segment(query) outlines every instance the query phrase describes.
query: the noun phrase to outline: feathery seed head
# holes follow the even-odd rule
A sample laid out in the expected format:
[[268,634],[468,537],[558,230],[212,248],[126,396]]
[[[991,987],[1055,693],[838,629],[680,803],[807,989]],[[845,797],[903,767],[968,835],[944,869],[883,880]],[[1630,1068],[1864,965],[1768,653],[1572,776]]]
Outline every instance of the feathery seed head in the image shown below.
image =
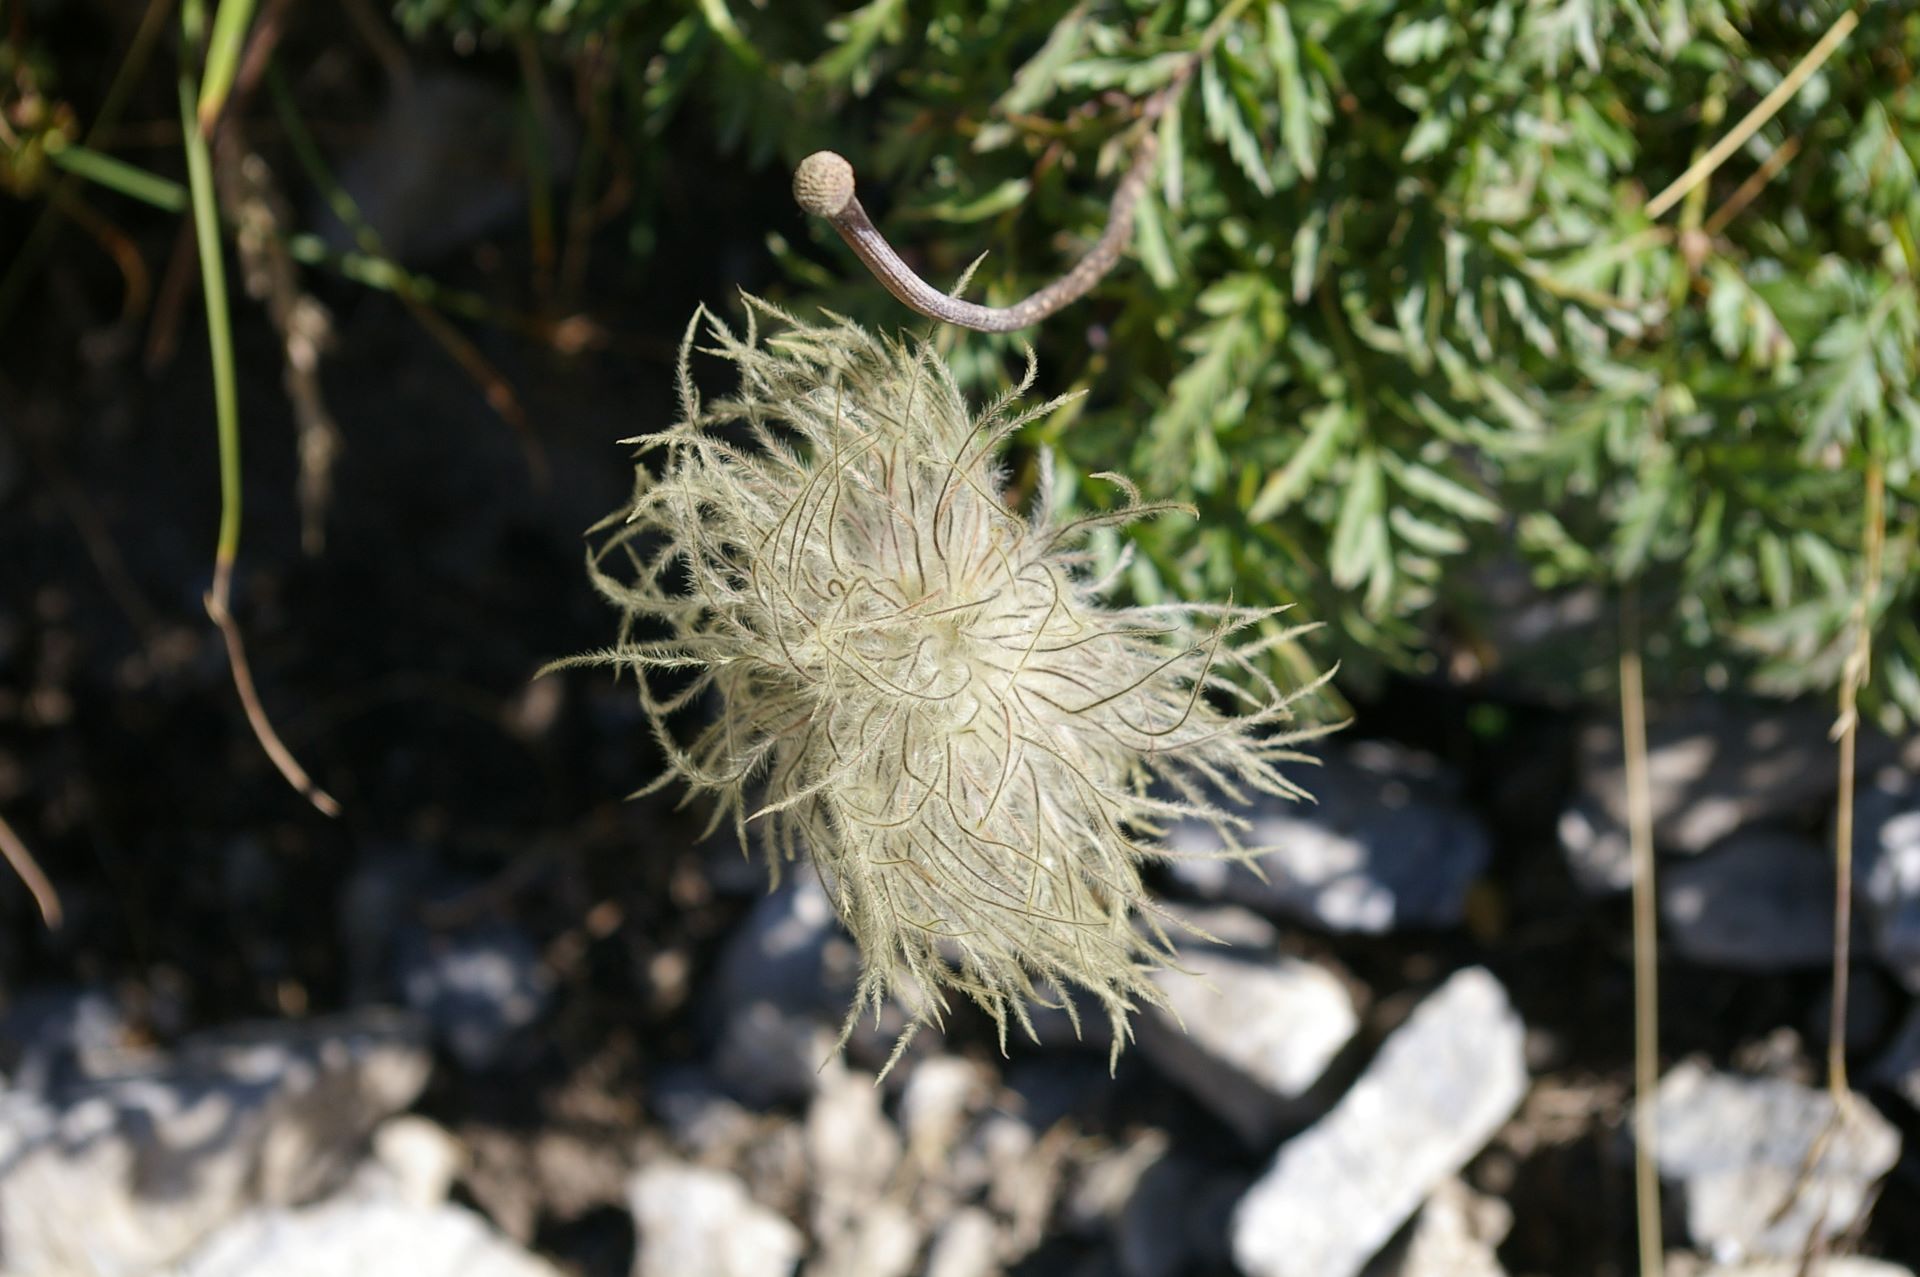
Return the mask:
[[[843,318],[807,326],[749,297],[749,328],[739,336],[703,309],[689,328],[679,367],[683,420],[633,441],[644,448],[633,505],[609,519],[589,561],[598,587],[625,615],[619,645],[581,660],[634,668],[643,706],[669,762],[653,789],[678,780],[715,801],[715,820],[760,830],[773,872],[805,848],[864,958],[852,1017],[897,994],[918,1023],[941,1018],[947,989],[970,995],[1001,1025],[1075,983],[1095,996],[1114,1025],[1115,1055],[1128,1035],[1127,1012],[1159,995],[1147,975],[1173,956],[1139,876],[1143,862],[1169,854],[1153,841],[1168,820],[1196,815],[1218,824],[1233,848],[1242,822],[1208,797],[1299,793],[1276,767],[1311,730],[1278,731],[1294,700],[1268,680],[1253,657],[1299,630],[1234,643],[1273,614],[1255,609],[1108,607],[1077,543],[1091,530],[1160,513],[1119,476],[1104,476],[1125,498],[1118,510],[1067,520],[1054,511],[1046,463],[1031,514],[1008,508],[997,455],[1006,438],[1063,401],[1012,411],[1034,373],[976,415],[931,347],[873,338]],[[703,320],[710,353],[733,363],[741,381],[733,397],[702,404],[687,368]],[[682,745],[667,720],[709,694],[718,715]],[[770,340],[756,332],[761,314],[781,324]]]

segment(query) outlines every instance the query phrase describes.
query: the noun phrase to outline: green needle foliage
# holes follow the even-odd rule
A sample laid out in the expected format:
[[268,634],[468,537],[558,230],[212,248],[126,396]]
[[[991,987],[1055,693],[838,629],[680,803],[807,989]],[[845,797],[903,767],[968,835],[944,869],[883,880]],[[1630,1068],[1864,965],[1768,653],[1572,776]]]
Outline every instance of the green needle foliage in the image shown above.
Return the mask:
[[[1663,670],[1790,693],[1836,685],[1862,580],[1861,494],[1874,466],[1888,486],[1886,567],[1869,611],[1879,641],[1866,703],[1888,722],[1920,713],[1920,633],[1913,612],[1920,309],[1915,300],[1920,21],[1909,4],[1864,5],[1858,31],[1752,139],[1662,222],[1647,218],[1645,204],[1769,90],[1844,12],[1834,0],[1331,0],[1222,4],[1207,0],[879,0],[867,5],[401,0],[411,22],[551,32],[556,50],[592,46],[617,58],[634,129],[658,133],[684,103],[745,164],[787,162],[826,144],[854,159],[872,212],[933,279],[954,278],[984,249],[976,296],[1003,303],[1046,281],[1098,234],[1126,125],[1223,13],[1227,30],[1161,126],[1160,174],[1139,216],[1133,260],[1035,337],[1055,388],[1087,391],[1078,406],[1028,430],[1063,454],[1071,499],[1104,509],[1111,493],[1074,477],[1121,466],[1143,479],[1147,498],[1196,505],[1201,532],[1135,525],[1128,585],[1142,602],[1231,595],[1253,606],[1296,603],[1328,626],[1311,640],[1361,682],[1386,668],[1430,668],[1441,637],[1499,659],[1483,603],[1486,572],[1518,562],[1542,589],[1640,581]],[[869,323],[905,319],[823,226],[805,254],[784,250],[797,305],[822,300]],[[995,382],[1011,347],[1002,339],[951,348],[963,384]],[[1604,672],[1611,645],[1596,643],[1573,674]],[[1121,533],[1095,542],[1112,563]]]
[[[634,503],[611,519],[590,562],[598,588],[626,617],[620,644],[581,661],[631,669],[668,766],[650,790],[676,783],[713,800],[713,824],[732,821],[744,847],[757,827],[773,871],[806,851],[864,957],[852,1018],[897,994],[917,1024],[942,1018],[950,989],[974,999],[1005,1030],[1073,984],[1088,990],[1111,1021],[1115,1056],[1128,1037],[1128,1012],[1160,998],[1149,972],[1175,959],[1139,878],[1142,863],[1168,855],[1153,840],[1172,819],[1208,820],[1236,851],[1247,822],[1215,804],[1299,792],[1277,768],[1314,729],[1284,730],[1294,699],[1266,677],[1257,658],[1290,632],[1259,638],[1271,610],[1227,607],[1110,607],[1080,545],[1092,531],[1161,515],[1118,476],[1100,476],[1125,498],[1115,512],[1065,517],[1044,477],[1028,515],[1008,505],[998,454],[1009,436],[1062,406],[1059,399],[1014,412],[1035,372],[975,414],[930,346],[873,339],[845,320],[809,327],[752,301],[745,336],[698,314],[681,353],[682,420],[636,440],[644,452]],[[739,373],[736,393],[703,403],[687,365],[702,324],[712,349]],[[674,716],[715,708],[682,745]],[[763,343],[754,323],[764,312],[782,327]]]

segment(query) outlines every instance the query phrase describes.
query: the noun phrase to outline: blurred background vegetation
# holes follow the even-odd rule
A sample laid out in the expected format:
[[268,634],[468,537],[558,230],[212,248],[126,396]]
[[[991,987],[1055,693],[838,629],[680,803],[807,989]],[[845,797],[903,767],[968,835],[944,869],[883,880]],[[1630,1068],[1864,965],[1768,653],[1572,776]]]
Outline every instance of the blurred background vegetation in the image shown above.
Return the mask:
[[[975,383],[1000,379],[1006,349],[1034,340],[1049,389],[1087,389],[1083,408],[1034,428],[1073,474],[1117,467],[1202,511],[1198,528],[1172,520],[1141,535],[1135,593],[1295,603],[1330,627],[1319,642],[1363,688],[1384,668],[1465,671],[1536,659],[1551,681],[1589,680],[1609,667],[1613,640],[1527,644],[1509,622],[1531,592],[1640,582],[1657,666],[1676,678],[1791,693],[1837,685],[1863,580],[1864,494],[1875,466],[1888,487],[1886,559],[1870,607],[1881,640],[1870,701],[1890,721],[1920,712],[1920,632],[1913,620],[1916,300],[1920,20],[1906,3],[1862,6],[1860,27],[1779,112],[1664,220],[1648,217],[1647,200],[1718,139],[1846,12],[1842,4],[1647,0],[1239,3],[878,0],[865,5],[402,0],[396,9],[412,37],[527,47],[594,83],[593,110],[636,151],[636,190],[660,190],[645,142],[691,112],[717,143],[716,164],[784,168],[820,145],[847,153],[866,179],[867,203],[933,280],[952,280],[983,250],[973,295],[1004,303],[1045,282],[1098,233],[1124,127],[1217,18],[1225,33],[1161,128],[1161,168],[1136,229],[1133,260],[1087,302],[1030,335],[950,342]],[[821,227],[808,244],[770,236],[791,305],[825,304],[881,326],[909,321]],[[633,208],[635,251],[649,246],[645,199]]]
[[[757,261],[716,235],[717,273],[796,307],[829,306],[876,326],[926,327],[898,308],[822,225],[806,225],[778,198],[780,175],[818,146],[854,160],[869,209],[929,279],[950,283],[984,251],[972,296],[1004,303],[1047,281],[1099,233],[1129,123],[1215,26],[1221,35],[1158,128],[1162,151],[1128,259],[1091,297],[1034,332],[995,339],[936,334],[974,387],[998,384],[1025,341],[1038,346],[1044,390],[1089,393],[1028,433],[1014,461],[1027,481],[1045,443],[1068,478],[1116,468],[1201,513],[1135,531],[1134,595],[1287,603],[1326,626],[1286,663],[1344,662],[1343,686],[1366,695],[1387,674],[1518,680],[1553,699],[1598,689],[1612,676],[1614,595],[1628,581],[1640,591],[1655,674],[1681,684],[1793,693],[1837,687],[1863,606],[1878,639],[1866,703],[1890,727],[1920,712],[1920,631],[1914,616],[1917,258],[1920,16],[1905,2],[1848,7],[1828,0],[1261,0],[779,0],[353,0],[330,36],[367,40],[404,116],[413,59],[471,63],[513,90],[511,119],[475,122],[465,145],[522,183],[529,270],[511,297],[472,298],[411,272],[389,209],[358,209],[312,134],[329,49],[294,4],[186,4],[184,40],[167,2],[124,6],[132,51],[115,67],[105,45],[79,46],[56,6],[13,1],[0,25],[0,186],[88,229],[123,265],[137,254],[76,182],[185,216],[184,160],[100,144],[139,78],[238,79],[256,145],[300,198],[273,215],[274,197],[220,186],[224,227],[255,274],[318,268],[397,293],[513,420],[522,411],[456,324],[503,327],[565,351],[605,344],[591,294],[651,287],[663,214],[759,228]],[[1744,145],[1660,218],[1648,205],[1843,19],[1857,27]],[[0,282],[0,324],[15,319],[43,246],[38,226]],[[259,286],[284,335],[300,319],[291,277]],[[1868,523],[1884,526],[1884,561],[1868,583]],[[148,284],[136,259],[127,305],[144,304]],[[648,325],[666,335],[684,316],[658,313]]]

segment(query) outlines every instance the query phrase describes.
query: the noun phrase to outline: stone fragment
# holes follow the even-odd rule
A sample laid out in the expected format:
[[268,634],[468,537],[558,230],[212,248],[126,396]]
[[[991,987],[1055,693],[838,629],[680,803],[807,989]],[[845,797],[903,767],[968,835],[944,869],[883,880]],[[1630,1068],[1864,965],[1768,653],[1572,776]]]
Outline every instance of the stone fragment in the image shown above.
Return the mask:
[[1658,896],[1666,930],[1665,939],[1672,951],[1696,963],[1754,972],[1770,972],[1828,966],[1833,956],[1833,868],[1827,853],[1805,836],[1769,829],[1747,829],[1736,832],[1700,855],[1663,866],[1658,874]]
[[1269,1168],[1242,1198],[1231,1219],[1233,1257],[1245,1277],[1353,1277],[1409,1219],[1428,1196],[1480,1150],[1517,1106],[1527,1089],[1523,1026],[1498,981],[1482,968],[1460,970],[1426,998],[1388,1039],[1358,1080],[1327,1116],[1282,1146]]
[[1676,1185],[1683,1200],[1690,1238],[1717,1260],[1726,1264],[1752,1257],[1789,1258],[1801,1254],[1810,1237],[1833,1238],[1849,1229],[1869,1203],[1873,1186],[1896,1162],[1900,1148],[1900,1134],[1862,1098],[1855,1096],[1848,1119],[1834,1125],[1835,1105],[1828,1092],[1785,1080],[1744,1078],[1713,1072],[1690,1061],[1669,1071],[1656,1093],[1657,1160],[1662,1176]]
[[298,1023],[276,1022],[190,1037],[173,1052],[123,1074],[89,1080],[58,1096],[0,1095],[0,1270],[16,1277],[130,1277],[178,1260],[215,1229],[253,1207],[299,1204],[343,1182],[359,1160],[369,1134],[380,1121],[413,1102],[431,1069],[421,1023],[410,1016],[372,1010]]
[[637,1234],[633,1277],[790,1277],[805,1245],[800,1231],[786,1219],[753,1202],[739,1178],[721,1171],[662,1160],[639,1170],[629,1184],[629,1203]]
[[1468,890],[1484,870],[1490,853],[1489,836],[1477,817],[1453,800],[1453,783],[1437,762],[1413,752],[1375,742],[1328,754],[1321,768],[1301,774],[1313,802],[1262,801],[1246,814],[1253,825],[1241,838],[1249,848],[1268,848],[1257,859],[1261,874],[1243,863],[1215,858],[1224,847],[1217,833],[1201,822],[1183,821],[1169,831],[1173,877],[1183,888],[1204,899],[1232,901],[1274,916],[1305,921],[1335,932],[1383,933],[1403,928],[1452,927],[1463,921]]
[[1920,993],[1920,783],[1907,773],[1887,769],[1860,796],[1856,810],[1856,892],[1873,953],[1910,993]]
[[1140,1048],[1159,1070],[1219,1116],[1252,1147],[1266,1147],[1283,1122],[1297,1114],[1298,1102],[1359,1027],[1352,996],[1336,977],[1308,961],[1283,957],[1244,961],[1226,954],[1189,949],[1181,955],[1180,969],[1153,973],[1168,1005],[1147,1010],[1137,1028]]
[[845,1272],[850,1277],[904,1277],[918,1249],[920,1237],[916,1221],[886,1195],[902,1156],[902,1139],[882,1110],[881,1093],[871,1076],[852,1071],[835,1061],[823,1071],[819,1089],[808,1109],[804,1130],[811,1201],[810,1219],[812,1235],[821,1255],[808,1271],[824,1275]]
[[428,1019],[435,1038],[462,1068],[479,1073],[501,1064],[530,1028],[544,1016],[554,996],[552,978],[536,946],[522,932],[503,926],[490,926],[448,935],[432,935],[412,928],[400,946],[398,983],[406,1004]]
[[[1658,711],[1648,726],[1648,762],[1655,844],[1663,851],[1697,854],[1739,829],[1758,824],[1798,822],[1820,807],[1835,789],[1829,711],[1810,705],[1774,705],[1723,698],[1701,698]],[[1625,890],[1632,882],[1627,851],[1625,767],[1618,723],[1612,716],[1597,716],[1580,731],[1577,792],[1560,823],[1561,842],[1575,879],[1595,893]],[[1885,738],[1870,733],[1862,738],[1863,759],[1878,760],[1892,752]]]
[[1367,1268],[1367,1277],[1507,1277],[1495,1250],[1513,1226],[1512,1210],[1500,1199],[1478,1194],[1458,1179],[1450,1179],[1439,1186],[1418,1213],[1402,1244],[1397,1244]]
[[251,1213],[222,1228],[168,1277],[371,1277],[560,1277],[559,1270],[498,1234],[473,1212],[451,1204],[420,1206],[399,1201],[345,1198],[302,1210],[274,1209]]
[[830,901],[812,874],[795,871],[779,887],[758,902],[728,940],[706,999],[712,1018],[711,1070],[728,1092],[750,1107],[763,1108],[804,1101],[813,1094],[823,1063],[832,1052],[837,1027],[849,1006],[858,960],[840,929]]

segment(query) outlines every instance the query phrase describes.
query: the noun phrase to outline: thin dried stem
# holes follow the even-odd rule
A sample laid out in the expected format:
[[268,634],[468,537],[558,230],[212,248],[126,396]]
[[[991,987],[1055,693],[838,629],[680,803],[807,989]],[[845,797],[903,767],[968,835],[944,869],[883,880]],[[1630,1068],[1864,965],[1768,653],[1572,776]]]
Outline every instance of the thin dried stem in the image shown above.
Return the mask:
[[229,610],[231,564],[222,562],[216,565],[213,588],[203,597],[204,607],[223,637],[235,686],[247,720],[263,751],[285,780],[324,815],[339,816],[341,809],[337,801],[315,783],[279,737],[261,703],[252,677],[242,635]]
[[1635,1094],[1634,1113],[1634,1157],[1637,1236],[1641,1277],[1662,1277],[1664,1260],[1657,1156],[1658,1016],[1657,913],[1652,817],[1637,586],[1630,582],[1622,593],[1619,674],[1628,822],[1632,869]]
[[1710,238],[1718,235],[1749,205],[1798,153],[1801,143],[1799,136],[1792,136],[1774,149],[1756,169],[1703,224],[1702,230]]
[[1651,220],[1661,217],[1697,186],[1713,174],[1725,161],[1790,100],[1859,24],[1858,12],[1848,8],[1826,33],[1769,93],[1712,147],[1647,204],[1646,213]]
[[0,814],[0,854],[21,880],[34,900],[46,927],[50,930],[57,930],[62,926],[64,918],[63,909],[57,892],[25,844],[4,817]]
[[1858,694],[1870,674],[1872,631],[1872,602],[1880,587],[1885,536],[1885,477],[1878,457],[1870,459],[1866,476],[1863,580],[1853,610],[1854,649],[1843,671],[1839,695],[1839,716],[1835,725],[1839,757],[1839,787],[1835,819],[1836,880],[1834,910],[1834,948],[1828,1053],[1828,1085],[1839,1111],[1846,1114],[1852,1102],[1845,1057],[1852,921],[1854,813],[1859,722]]

